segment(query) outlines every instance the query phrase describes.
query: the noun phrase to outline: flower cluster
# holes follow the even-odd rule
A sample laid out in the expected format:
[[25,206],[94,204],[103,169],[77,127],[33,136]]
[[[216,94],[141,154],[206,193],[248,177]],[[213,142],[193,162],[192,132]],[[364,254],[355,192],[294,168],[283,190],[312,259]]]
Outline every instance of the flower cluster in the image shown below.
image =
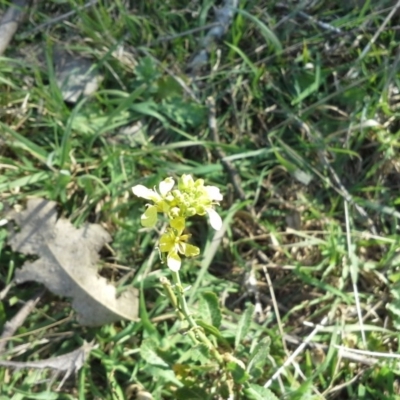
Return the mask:
[[167,265],[171,270],[176,271],[180,270],[181,261],[179,253],[189,257],[198,255],[200,251],[198,247],[186,243],[191,235],[182,235],[185,227],[186,218],[196,215],[208,215],[211,225],[215,230],[219,230],[222,226],[222,222],[221,218],[212,206],[220,204],[218,202],[222,200],[222,195],[217,187],[211,186],[204,186],[204,179],[198,179],[194,181],[191,175],[184,174],[178,181],[177,188],[174,188],[175,182],[173,178],[169,177],[165,179],[159,184],[158,191],[150,189],[142,185],[137,185],[132,188],[133,193],[137,196],[153,202],[153,204],[148,204],[145,212],[141,217],[141,224],[145,227],[153,227],[157,224],[158,213],[163,213],[168,217],[169,225],[166,232],[160,238],[160,251],[167,253]]

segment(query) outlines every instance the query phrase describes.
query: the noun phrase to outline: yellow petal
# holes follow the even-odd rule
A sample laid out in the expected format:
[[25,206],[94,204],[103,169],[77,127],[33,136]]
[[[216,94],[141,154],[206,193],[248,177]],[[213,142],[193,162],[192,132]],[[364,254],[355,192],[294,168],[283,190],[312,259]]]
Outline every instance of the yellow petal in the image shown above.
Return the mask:
[[178,254],[175,250],[173,250],[169,252],[167,258],[167,264],[170,269],[175,272],[179,271],[181,264],[181,260]]
[[164,197],[170,192],[173,187],[175,183],[173,179],[174,178],[169,177],[160,182],[159,187],[160,193],[162,197]]
[[172,219],[170,222],[171,227],[177,230],[178,234],[178,236],[180,236],[185,227],[185,219],[182,217],[177,217],[179,218]]
[[168,213],[170,209],[170,205],[166,202],[167,201],[161,200],[157,205],[159,211],[164,213]]
[[182,247],[183,253],[186,257],[192,257],[196,256],[200,254],[200,249],[196,246],[185,243],[182,243]]
[[169,252],[174,248],[175,244],[175,235],[171,232],[166,232],[161,236],[160,241],[159,247],[161,252]]
[[184,234],[186,235],[182,235],[179,237],[179,241],[184,242],[185,242],[193,235],[189,234]]
[[204,186],[204,179],[197,179],[194,184],[194,186],[197,188],[201,188],[199,187],[203,188]]
[[153,227],[156,225],[157,219],[157,207],[155,206],[149,206],[146,210],[144,214],[142,214],[141,218],[141,222],[142,226],[147,227]]
[[222,220],[218,213],[213,209],[211,208],[207,208],[206,210],[210,220],[210,225],[211,225],[213,229],[217,230],[217,231],[221,229],[222,225]]

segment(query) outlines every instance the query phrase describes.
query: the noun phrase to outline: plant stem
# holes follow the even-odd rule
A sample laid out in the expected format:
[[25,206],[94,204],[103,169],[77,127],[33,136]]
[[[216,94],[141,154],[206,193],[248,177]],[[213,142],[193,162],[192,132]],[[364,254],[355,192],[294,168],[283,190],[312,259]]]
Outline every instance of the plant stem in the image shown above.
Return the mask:
[[205,345],[206,345],[213,357],[217,360],[219,364],[223,364],[223,358],[212,343],[205,334],[202,328],[196,323],[191,314],[188,307],[181,282],[179,272],[171,271],[172,276],[176,289],[176,293],[178,301],[179,310],[184,316],[191,328],[195,334],[197,339]]

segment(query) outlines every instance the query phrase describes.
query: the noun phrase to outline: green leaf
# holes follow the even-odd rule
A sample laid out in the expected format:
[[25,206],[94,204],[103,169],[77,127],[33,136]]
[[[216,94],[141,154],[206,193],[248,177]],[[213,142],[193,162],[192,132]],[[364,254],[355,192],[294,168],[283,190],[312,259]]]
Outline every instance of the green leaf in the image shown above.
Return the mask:
[[256,345],[250,356],[248,365],[247,370],[251,376],[252,375],[260,376],[259,375],[267,361],[269,353],[270,347],[270,337],[265,337]]
[[296,105],[301,102],[312,94],[318,90],[321,84],[321,67],[319,62],[320,60],[319,59],[315,66],[315,79],[313,83],[311,84],[304,90],[300,93],[298,95],[295,99],[292,100],[291,104],[292,106]]
[[250,400],[278,400],[278,399],[272,391],[259,385],[253,384],[249,384],[249,387],[244,390],[244,393],[249,397],[246,397]]
[[157,111],[157,104],[151,101],[147,101],[149,102],[144,102],[132,104],[130,107],[130,109],[140,114],[148,116],[153,117],[163,123],[166,123],[167,121],[164,116]]
[[160,380],[173,383],[173,384],[179,388],[179,387],[183,387],[183,386],[182,382],[178,379],[177,379],[173,370],[171,369],[160,368],[155,366],[147,366],[144,368],[149,377],[150,375],[154,381]]
[[266,41],[271,43],[274,47],[276,52],[279,53],[282,51],[282,46],[279,40],[276,36],[262,21],[243,9],[236,9],[236,12],[243,15],[247,18],[249,19],[257,25],[260,30],[261,33],[264,37]]
[[250,304],[249,304],[246,309],[239,322],[238,328],[235,340],[235,348],[238,348],[239,345],[248,332],[249,331],[253,316],[254,312],[254,305]]
[[140,318],[143,325],[144,330],[151,336],[156,338],[159,339],[159,334],[156,328],[151,321],[148,314],[146,307],[146,302],[144,296],[143,281],[142,279],[140,288],[139,305]]
[[226,45],[236,52],[243,60],[249,67],[252,71],[252,72],[255,76],[259,75],[259,71],[262,69],[256,67],[256,65],[250,60],[245,51],[243,51],[238,47],[228,43],[226,43]]
[[205,345],[201,343],[197,345],[188,349],[187,351],[183,352],[181,357],[179,358],[178,363],[182,364],[190,360],[195,363],[206,364],[211,363],[209,362],[213,359],[210,357],[210,353],[208,347]]
[[0,128],[2,132],[2,139],[3,137],[7,138],[3,132],[7,132],[14,140],[6,143],[13,147],[20,147],[28,152],[34,157],[43,162],[47,162],[46,161],[48,157],[48,153],[44,149],[44,147],[39,146],[24,136],[11,129],[9,126],[1,122],[0,123]]
[[321,397],[315,396],[314,396],[312,392],[313,384],[312,380],[310,379],[301,384],[301,386],[290,392],[288,392],[288,395],[291,400],[311,400],[315,399],[316,400],[320,398]]
[[157,343],[154,339],[150,338],[146,338],[142,343],[140,349],[140,354],[143,360],[147,362],[148,364],[160,367],[168,368],[169,366],[157,353]]
[[244,368],[243,368],[236,362],[232,360],[227,363],[226,366],[227,371],[231,372],[232,376],[232,377],[236,383],[241,384],[245,383],[249,378],[250,377],[249,375]]
[[187,387],[182,387],[177,390],[174,395],[174,398],[178,400],[187,400],[189,399],[194,400],[198,399],[199,400],[205,400],[210,399],[210,397],[204,389],[196,387],[189,388]]
[[138,82],[147,84],[151,87],[160,75],[160,73],[153,59],[147,56],[145,57],[141,57],[138,64],[135,69],[136,78]]
[[31,175],[25,176],[22,177],[12,181],[5,179],[5,183],[1,182],[0,185],[0,192],[7,191],[17,187],[21,188],[24,186],[36,184],[36,183],[44,181],[49,181],[51,178],[51,173],[46,171],[41,171]]
[[279,153],[279,151],[274,149],[274,152],[278,162],[290,173],[294,173],[297,169],[296,165],[292,163],[289,161]]
[[203,320],[217,328],[219,328],[222,319],[221,312],[219,305],[218,298],[215,293],[210,291],[202,292],[199,302],[199,308],[198,306],[200,316]]
[[[28,398],[34,400],[56,400],[60,398],[58,394],[56,393],[52,393],[48,391],[46,391],[38,393],[34,393],[31,391],[27,391],[18,389],[16,391],[18,395],[18,397],[14,395],[12,399],[19,399]],[[5,399],[10,399],[10,397],[0,397],[0,400]]]
[[229,348],[231,347],[228,341],[224,338],[219,330],[215,327],[209,324],[202,320],[196,318],[195,322],[202,328],[203,328],[206,334],[215,336],[220,343]]
[[186,99],[182,99],[181,97],[171,97],[173,98],[164,99],[158,106],[158,111],[176,123],[184,129],[188,129],[192,127],[198,127],[202,125],[206,120],[206,115],[205,108],[198,104],[190,102]]

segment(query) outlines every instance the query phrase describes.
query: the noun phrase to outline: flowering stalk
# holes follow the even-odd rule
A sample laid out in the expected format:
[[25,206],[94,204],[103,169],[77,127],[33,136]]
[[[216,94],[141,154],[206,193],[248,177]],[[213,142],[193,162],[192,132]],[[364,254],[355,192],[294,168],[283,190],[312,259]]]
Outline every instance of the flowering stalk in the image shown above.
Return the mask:
[[[185,315],[181,310],[181,308],[186,308],[184,307],[180,307],[177,297],[176,297],[174,292],[172,289],[170,281],[166,278],[161,276],[160,281],[164,288],[164,291],[166,295],[170,301],[176,312],[180,320],[183,321],[185,320]],[[197,345],[198,341],[193,331],[189,331],[189,335],[194,343]]]
[[195,343],[200,342],[207,346],[214,358],[222,365],[224,360],[213,344],[208,338],[201,327],[197,325],[188,307],[180,279],[179,272],[181,265],[181,255],[188,257],[193,257],[200,254],[200,249],[188,243],[191,235],[183,234],[187,218],[196,215],[208,215],[211,226],[218,231],[222,225],[222,219],[213,208],[223,199],[218,187],[205,186],[202,179],[193,180],[192,175],[183,175],[178,181],[178,187],[174,190],[175,182],[170,176],[159,183],[158,189],[149,189],[142,185],[137,185],[132,188],[133,193],[139,197],[152,201],[154,204],[148,204],[145,212],[141,217],[141,224],[145,227],[154,227],[157,222],[158,213],[164,213],[169,221],[169,225],[165,233],[161,235],[159,247],[161,253],[166,253],[167,265],[171,271],[175,291],[173,292],[169,281],[164,278],[161,282],[167,295],[181,320],[186,320],[191,328],[189,334]]
[[185,317],[196,337],[199,341],[206,345],[210,352],[220,364],[223,364],[223,358],[212,343],[204,333],[203,329],[197,325],[190,312],[187,304],[186,299],[183,293],[183,288],[181,284],[179,273],[173,271],[172,274],[173,280],[175,284],[177,297],[178,297],[179,307],[180,311],[184,314]]

